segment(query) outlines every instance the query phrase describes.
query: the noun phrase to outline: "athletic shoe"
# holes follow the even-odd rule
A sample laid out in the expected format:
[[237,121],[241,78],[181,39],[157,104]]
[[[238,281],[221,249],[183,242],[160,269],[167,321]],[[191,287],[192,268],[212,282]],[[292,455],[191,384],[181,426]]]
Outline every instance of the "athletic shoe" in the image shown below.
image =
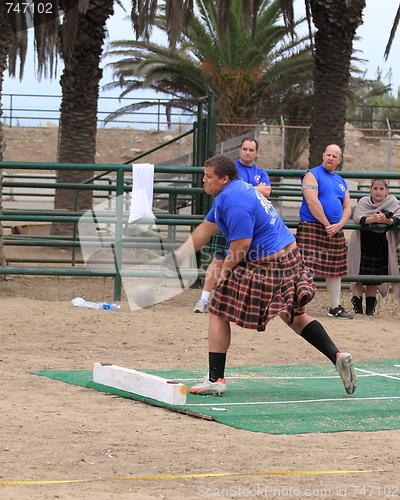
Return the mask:
[[209,379],[209,375],[207,374],[202,382],[195,385],[189,389],[189,392],[193,394],[205,395],[209,395],[211,394],[216,396],[220,396],[226,392],[226,383],[225,379],[220,378],[215,382],[211,382]]
[[353,361],[351,355],[347,353],[338,353],[336,356],[336,370],[338,371],[344,385],[346,391],[349,395],[353,394],[356,388],[357,384],[357,376],[354,367]]
[[208,302],[206,299],[200,298],[195,307],[194,310],[195,313],[206,313],[208,308]]
[[337,306],[339,307],[329,309],[328,316],[333,317],[333,316],[342,319],[353,319],[353,315],[347,313],[341,305]]

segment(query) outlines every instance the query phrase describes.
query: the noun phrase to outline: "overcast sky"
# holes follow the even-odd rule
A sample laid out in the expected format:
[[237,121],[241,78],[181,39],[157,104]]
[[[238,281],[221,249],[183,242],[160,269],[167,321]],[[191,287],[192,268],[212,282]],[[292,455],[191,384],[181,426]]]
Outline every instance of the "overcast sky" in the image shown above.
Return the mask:
[[[363,51],[358,56],[369,61],[362,69],[367,71],[366,76],[372,79],[376,78],[378,66],[382,71],[384,77],[390,70],[392,74],[391,80],[393,92],[396,96],[400,83],[400,67],[398,63],[400,52],[400,27],[394,41],[388,61],[384,61],[383,55],[395,15],[399,4],[399,0],[366,0],[367,5],[364,11],[364,24],[358,28],[357,35],[362,39],[354,43],[354,48]],[[44,80],[38,82],[35,76],[33,60],[34,60],[32,46],[28,53],[28,60],[25,68],[23,81],[6,76],[3,85],[3,94],[40,94],[61,95],[61,90],[59,84],[59,75],[52,80]],[[115,2],[115,12],[113,17],[109,19],[108,24],[109,36],[111,40],[129,38],[132,32],[130,22],[125,19],[129,11],[130,0],[122,0],[127,7],[127,14]],[[304,0],[295,0],[295,16],[298,17],[304,13]],[[111,71],[105,71],[101,84],[109,83],[112,79]],[[100,96],[119,96],[117,91],[105,93],[101,91]],[[143,98],[147,95],[139,93],[131,97]],[[62,63],[59,63],[59,74],[62,70]],[[5,107],[7,100],[3,100]],[[328,76],[334,78],[334,74]],[[29,36],[31,41],[33,37]],[[102,64],[106,64],[107,60]]]

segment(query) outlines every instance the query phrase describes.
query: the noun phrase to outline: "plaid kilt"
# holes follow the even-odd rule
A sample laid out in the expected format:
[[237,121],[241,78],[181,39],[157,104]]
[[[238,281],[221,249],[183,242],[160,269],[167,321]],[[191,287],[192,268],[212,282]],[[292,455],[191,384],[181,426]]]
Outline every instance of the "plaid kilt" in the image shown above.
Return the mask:
[[210,251],[212,256],[221,260],[225,259],[228,248],[227,240],[226,239],[224,235],[220,232],[214,235],[213,235],[210,241],[209,246]]
[[334,278],[347,275],[347,265],[346,244],[343,231],[342,229],[331,238],[327,238],[325,227],[320,223],[300,221],[297,230],[296,239],[298,247],[303,257],[305,263],[313,275],[329,278]]
[[209,312],[245,328],[265,331],[267,323],[276,316],[284,317],[291,324],[295,316],[305,313],[305,305],[313,299],[315,292],[315,287],[312,276],[308,269],[304,264],[297,247],[290,252],[275,261],[243,261],[234,268],[229,276],[216,289],[209,308]]
[[[361,247],[361,257],[359,275],[377,275],[381,276],[389,274],[388,265],[388,243],[385,237],[386,243],[381,247],[373,249]],[[363,285],[380,285],[383,283],[374,283],[363,281]]]

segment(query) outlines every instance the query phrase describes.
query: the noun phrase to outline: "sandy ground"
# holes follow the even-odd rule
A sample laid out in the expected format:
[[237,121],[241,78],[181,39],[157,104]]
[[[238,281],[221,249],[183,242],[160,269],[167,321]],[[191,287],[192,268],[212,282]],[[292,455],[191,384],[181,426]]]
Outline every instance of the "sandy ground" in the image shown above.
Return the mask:
[[[212,421],[208,421],[87,389],[28,374],[29,371],[90,369],[93,362],[108,362],[135,369],[167,369],[206,366],[207,352],[207,314],[193,314],[192,309],[200,290],[189,290],[175,298],[147,309],[131,312],[126,301],[122,299],[120,311],[93,310],[71,306],[70,300],[78,295],[93,301],[112,300],[113,282],[103,278],[33,277],[16,276],[6,281],[0,280],[1,320],[0,384],[1,402],[0,481],[37,481],[38,484],[0,485],[1,500],[70,499],[184,499],[225,497],[232,498],[322,498],[326,499],[399,497],[400,493],[399,448],[399,431],[323,433],[299,435],[271,435],[234,429]],[[351,352],[355,360],[400,358],[399,315],[400,309],[391,296],[379,306],[375,317],[360,316],[350,322],[326,317],[326,292],[319,291],[307,311],[325,325],[339,348]],[[323,363],[326,359],[278,320],[272,321],[264,334],[233,327],[233,341],[228,357],[228,366]],[[350,292],[343,291],[344,305],[350,310]],[[206,473],[227,474],[217,477],[200,477]],[[153,478],[142,480],[120,480],[141,477]],[[267,475],[250,475],[257,472],[272,472]],[[73,481],[49,484],[45,481]],[[315,473],[300,475],[301,470]],[[161,476],[174,476],[170,478],[156,479]]]

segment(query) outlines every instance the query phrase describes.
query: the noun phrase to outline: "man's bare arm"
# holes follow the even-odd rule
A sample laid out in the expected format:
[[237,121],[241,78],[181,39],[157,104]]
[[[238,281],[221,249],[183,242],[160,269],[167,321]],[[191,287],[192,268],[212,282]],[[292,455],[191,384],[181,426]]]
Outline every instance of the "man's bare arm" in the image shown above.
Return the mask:
[[189,237],[175,252],[178,258],[183,261],[206,244],[207,244],[211,237],[219,231],[218,226],[214,223],[204,220],[200,225],[196,227]]
[[271,192],[271,186],[268,186],[264,183],[262,182],[256,186],[255,187],[263,196],[267,198],[270,196]]
[[314,176],[311,172],[307,172],[302,181],[303,194],[312,215],[322,224],[326,227],[330,222],[325,214],[324,210],[321,203],[318,198],[318,184]]

